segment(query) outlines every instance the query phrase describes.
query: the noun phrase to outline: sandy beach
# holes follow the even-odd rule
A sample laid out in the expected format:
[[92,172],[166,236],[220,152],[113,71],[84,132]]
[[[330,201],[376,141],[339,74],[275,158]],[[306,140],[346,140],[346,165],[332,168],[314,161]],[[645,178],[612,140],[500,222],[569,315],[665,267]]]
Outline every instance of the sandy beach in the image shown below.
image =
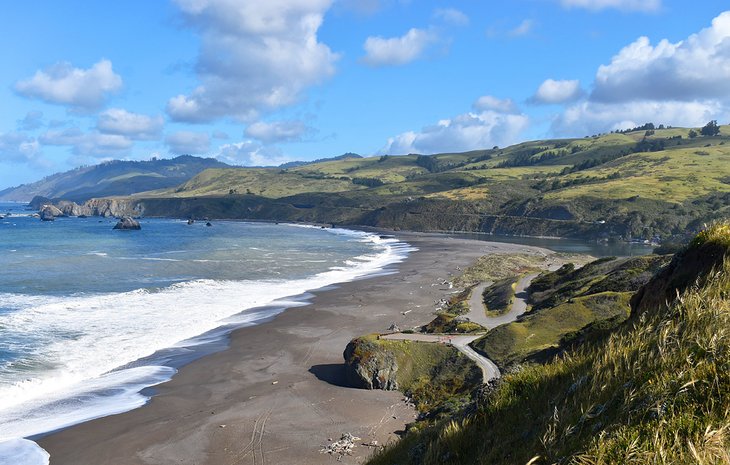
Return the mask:
[[[362,438],[362,443],[377,441],[380,445],[397,438],[396,433],[414,418],[414,411],[404,403],[400,392],[369,391],[350,388],[344,384],[342,351],[354,336],[385,330],[394,322],[402,329],[425,323],[433,316],[434,302],[452,292],[438,283],[453,276],[480,256],[488,253],[542,250],[525,246],[458,239],[437,235],[398,233],[398,237],[419,249],[396,267],[397,273],[343,284],[336,288],[317,292],[309,305],[288,310],[267,323],[237,330],[232,334],[229,349],[202,358],[183,367],[171,381],[158,387],[157,393],[146,406],[126,413],[102,418],[60,431],[38,441],[51,455],[51,465],[142,465],[173,464],[198,465],[338,463],[336,458],[319,452],[323,445],[347,432]],[[344,457],[341,463],[361,463],[373,452],[369,446],[357,445],[352,456]]]

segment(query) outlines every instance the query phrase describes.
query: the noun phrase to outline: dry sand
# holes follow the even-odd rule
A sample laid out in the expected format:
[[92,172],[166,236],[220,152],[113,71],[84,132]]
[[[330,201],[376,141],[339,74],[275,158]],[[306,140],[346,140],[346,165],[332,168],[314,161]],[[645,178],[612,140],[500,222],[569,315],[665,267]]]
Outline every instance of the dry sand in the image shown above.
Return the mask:
[[158,387],[158,392],[146,406],[126,413],[102,418],[60,431],[38,441],[51,455],[51,465],[256,464],[301,464],[338,463],[336,458],[319,452],[323,445],[347,432],[362,438],[352,456],[344,457],[341,463],[362,463],[373,449],[359,444],[376,440],[380,445],[396,439],[396,433],[414,418],[414,411],[406,405],[398,392],[370,391],[349,388],[344,384],[342,351],[352,338],[362,334],[385,330],[394,322],[402,329],[425,323],[433,316],[434,302],[452,292],[439,283],[457,274],[481,255],[497,252],[545,251],[524,246],[458,239],[435,235],[399,233],[398,237],[420,249],[396,267],[399,273],[342,284],[334,289],[317,291],[310,305],[288,310],[267,323],[234,331],[229,349],[202,358],[183,367],[171,381]]

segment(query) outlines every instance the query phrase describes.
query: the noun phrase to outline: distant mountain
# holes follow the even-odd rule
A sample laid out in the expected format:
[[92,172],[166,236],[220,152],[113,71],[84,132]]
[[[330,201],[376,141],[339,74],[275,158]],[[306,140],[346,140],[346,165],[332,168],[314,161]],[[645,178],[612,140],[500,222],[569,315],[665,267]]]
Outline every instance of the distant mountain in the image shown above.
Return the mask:
[[355,153],[348,152],[339,156],[328,158],[322,158],[311,161],[295,161],[286,163],[279,165],[279,168],[285,169],[308,165],[318,163],[330,161],[336,161],[350,159],[355,159],[364,158],[360,155]]
[[95,197],[124,196],[146,191],[173,187],[185,182],[209,168],[226,168],[231,166],[214,159],[185,155],[170,159],[154,159],[147,161],[110,161],[97,165],[77,168],[69,171],[52,175],[33,183],[25,184],[0,191],[0,201],[28,201],[37,196],[81,202]]

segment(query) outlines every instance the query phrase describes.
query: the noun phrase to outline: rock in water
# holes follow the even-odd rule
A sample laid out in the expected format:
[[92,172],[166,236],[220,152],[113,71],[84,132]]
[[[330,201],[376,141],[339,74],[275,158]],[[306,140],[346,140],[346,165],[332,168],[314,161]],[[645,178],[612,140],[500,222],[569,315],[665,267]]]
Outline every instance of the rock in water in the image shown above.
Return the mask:
[[43,221],[54,221],[56,217],[64,216],[63,212],[56,207],[52,205],[44,205],[40,212],[40,219]]
[[123,216],[119,221],[114,227],[113,229],[118,230],[140,230],[141,226],[139,222],[131,217],[127,216]]

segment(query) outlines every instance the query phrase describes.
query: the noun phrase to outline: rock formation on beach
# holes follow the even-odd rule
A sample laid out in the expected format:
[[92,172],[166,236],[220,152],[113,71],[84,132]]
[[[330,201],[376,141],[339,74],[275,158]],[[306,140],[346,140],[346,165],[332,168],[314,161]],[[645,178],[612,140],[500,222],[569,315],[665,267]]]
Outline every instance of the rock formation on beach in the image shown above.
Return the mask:
[[347,346],[344,352],[347,379],[349,384],[355,387],[367,389],[398,390],[398,384],[395,376],[398,370],[398,364],[393,354],[386,350],[382,350],[375,342],[363,337],[351,341]]

